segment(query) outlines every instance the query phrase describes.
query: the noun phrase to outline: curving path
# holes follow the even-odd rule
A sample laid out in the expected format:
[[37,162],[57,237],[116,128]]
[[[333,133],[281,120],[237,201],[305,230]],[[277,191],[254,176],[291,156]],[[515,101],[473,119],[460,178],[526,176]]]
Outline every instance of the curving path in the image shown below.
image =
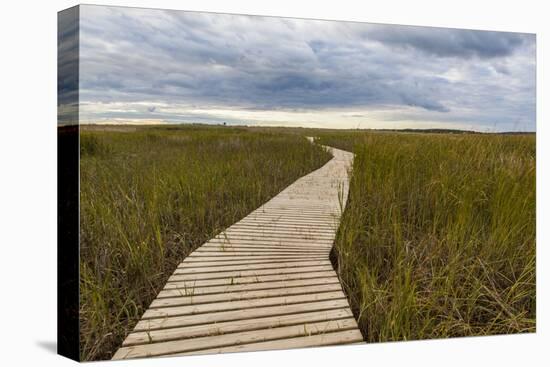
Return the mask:
[[112,359],[119,359],[173,355],[198,354],[295,348],[364,342],[329,257],[339,223],[339,216],[347,199],[349,179],[347,173],[353,158],[353,154],[329,147],[334,157],[321,168],[297,180],[268,202],[191,253],[178,267]]

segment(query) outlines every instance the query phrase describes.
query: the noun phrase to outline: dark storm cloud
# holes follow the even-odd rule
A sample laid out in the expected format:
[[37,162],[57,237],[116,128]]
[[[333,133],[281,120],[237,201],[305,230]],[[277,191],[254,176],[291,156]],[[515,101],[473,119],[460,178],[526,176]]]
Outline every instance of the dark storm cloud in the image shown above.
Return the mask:
[[74,7],[66,10],[59,13],[58,20],[58,72],[57,76],[58,80],[57,86],[58,98],[58,124],[63,125],[77,123],[79,82],[78,81],[78,62],[79,58],[78,47],[78,8]]
[[[119,107],[95,115],[104,119],[131,116],[142,118],[154,116],[172,121],[193,115],[187,112],[176,116],[151,107],[155,102],[199,109],[211,108],[256,111],[302,111],[392,109],[412,108],[422,112],[421,116],[427,120],[458,121],[462,118],[469,123],[482,123],[522,118],[534,129],[534,36],[519,34],[304,20],[93,6],[83,6],[81,25],[81,100],[89,103],[89,118],[93,119],[93,104],[126,103],[125,108]],[[147,108],[131,110],[131,103],[144,103]],[[482,114],[466,112],[478,109]]]
[[368,37],[389,46],[417,49],[422,52],[440,57],[450,57],[469,58],[475,56],[481,58],[492,58],[508,56],[524,43],[529,41],[529,36],[523,34],[500,32],[434,28],[403,26],[391,26],[381,25],[368,32]]

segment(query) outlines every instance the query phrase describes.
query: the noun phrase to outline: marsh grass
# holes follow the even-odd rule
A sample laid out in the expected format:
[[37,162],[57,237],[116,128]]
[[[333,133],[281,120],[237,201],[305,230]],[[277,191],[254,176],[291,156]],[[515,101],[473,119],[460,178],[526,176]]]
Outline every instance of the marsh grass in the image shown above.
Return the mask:
[[80,296],[81,360],[109,359],[164,284],[179,262],[190,252],[209,238],[249,213],[301,176],[323,165],[331,156],[323,149],[308,142],[302,136],[265,132],[256,132],[235,128],[210,128],[188,127],[118,129],[83,127],[80,139],[81,158],[80,195]]
[[361,329],[367,340],[373,342],[530,332],[536,329],[535,250],[535,135],[478,135],[369,133],[333,133],[322,135],[319,142],[355,152],[348,204],[343,215],[334,250],[340,276]]

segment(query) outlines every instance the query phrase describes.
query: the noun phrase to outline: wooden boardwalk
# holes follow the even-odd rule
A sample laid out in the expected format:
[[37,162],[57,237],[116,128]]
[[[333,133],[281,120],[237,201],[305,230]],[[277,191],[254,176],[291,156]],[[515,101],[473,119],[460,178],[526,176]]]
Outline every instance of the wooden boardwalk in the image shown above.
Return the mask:
[[199,354],[293,348],[364,342],[329,257],[339,222],[341,210],[347,199],[349,181],[347,172],[353,157],[351,153],[330,148],[334,157],[321,168],[299,179],[271,200],[194,251],[180,264],[113,358],[119,359],[174,355]]

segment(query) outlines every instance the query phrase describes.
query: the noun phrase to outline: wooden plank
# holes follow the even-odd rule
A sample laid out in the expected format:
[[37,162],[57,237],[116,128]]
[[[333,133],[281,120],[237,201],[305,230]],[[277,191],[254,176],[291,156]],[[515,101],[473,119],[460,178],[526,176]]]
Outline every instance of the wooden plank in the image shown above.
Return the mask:
[[327,225],[338,226],[338,218],[333,216],[314,217],[310,216],[301,215],[279,214],[281,215],[264,213],[265,214],[259,215],[256,214],[245,217],[237,223],[262,223],[299,224]]
[[281,254],[290,255],[290,254],[316,256],[321,255],[325,255],[329,252],[325,249],[283,249],[275,247],[244,247],[246,248],[230,246],[226,247],[222,246],[212,246],[204,247],[204,246],[199,250],[194,252],[193,254],[222,254],[245,255],[249,254],[260,255],[274,254],[281,255]]
[[287,239],[313,238],[324,239],[328,241],[333,241],[335,236],[335,231],[327,230],[305,229],[285,229],[264,227],[262,228],[253,228],[242,226],[235,226],[226,231],[227,234],[239,234],[248,235],[252,234],[256,236],[270,238]]
[[275,238],[280,240],[293,239],[311,239],[316,238],[321,239],[332,240],[335,236],[334,230],[330,233],[326,233],[314,230],[305,230],[301,231],[297,230],[288,232],[277,230],[268,230],[252,229],[235,227],[231,227],[223,233],[217,236],[219,238],[223,238],[227,236],[234,235],[253,236],[257,238],[258,236],[262,238]]
[[321,212],[327,209],[338,207],[338,199],[334,197],[330,198],[331,200],[323,195],[311,195],[310,197],[301,199],[297,197],[293,198],[284,198],[285,192],[283,191],[274,199],[268,202],[256,210],[258,211],[267,210],[274,207],[280,207],[296,209],[298,211],[317,211]]
[[268,248],[278,249],[301,250],[322,251],[326,251],[331,248],[328,243],[312,241],[306,244],[289,245],[282,243],[269,243],[261,241],[256,242],[252,241],[245,242],[245,241],[226,242],[218,241],[211,241],[206,243],[207,247],[219,247],[225,249],[233,247]]
[[240,284],[266,282],[288,280],[293,280],[317,278],[323,278],[331,276],[336,277],[336,273],[332,270],[322,271],[303,273],[275,275],[265,275],[245,277],[226,278],[218,279],[199,280],[176,282],[169,282],[165,285],[165,289],[184,288],[189,287],[212,286]]
[[215,245],[203,246],[199,252],[204,254],[213,253],[229,253],[238,254],[244,252],[253,252],[257,254],[276,253],[280,254],[283,253],[289,253],[298,255],[321,256],[325,256],[330,253],[330,249],[322,248],[309,248],[311,249],[304,248],[292,249],[280,248],[276,246],[261,246],[263,245],[256,246],[252,245],[244,246],[221,246],[219,244]]
[[230,259],[235,261],[256,259],[257,260],[264,260],[271,259],[269,260],[284,259],[294,259],[307,260],[326,259],[326,256],[309,254],[304,255],[300,254],[292,255],[261,255],[239,256],[237,253],[232,256],[221,257],[217,256],[193,256],[187,257],[184,261],[184,263],[200,262],[209,261],[226,261]]
[[275,350],[314,347],[339,345],[364,344],[363,338],[360,332],[356,328],[351,330],[341,331],[315,335],[284,339],[262,342],[243,344],[219,348],[215,348],[205,349],[198,351],[179,353],[174,354],[173,356],[209,354],[228,353]]
[[303,223],[324,224],[337,225],[339,220],[338,216],[333,215],[313,216],[302,214],[291,214],[279,213],[281,214],[273,213],[266,213],[260,214],[254,214],[244,218],[239,222],[251,222],[268,223],[272,222],[279,223]]
[[216,294],[220,293],[227,294],[235,292],[258,290],[264,290],[297,287],[315,285],[339,284],[338,278],[332,275],[331,277],[296,280],[280,281],[231,285],[223,286],[190,287],[179,289],[165,289],[161,291],[157,297],[157,299],[166,298],[186,296],[212,294]]
[[220,312],[205,313],[203,314],[181,316],[140,320],[133,331],[146,331],[176,327],[180,327],[196,325],[209,324],[225,321],[245,320],[254,318],[277,315],[285,315],[305,312],[322,311],[332,309],[349,308],[347,300],[342,298],[333,300],[295,304],[280,306],[262,307],[254,309],[242,309]]
[[281,220],[281,219],[289,221],[294,220],[302,220],[323,221],[321,222],[329,221],[331,222],[336,220],[340,217],[340,213],[330,212],[319,213],[315,213],[299,212],[291,210],[280,210],[272,209],[272,210],[260,212],[254,212],[249,216],[242,219],[256,220],[260,219],[262,220],[277,219]]
[[256,224],[242,223],[238,223],[228,228],[235,230],[240,229],[244,230],[265,231],[275,231],[284,233],[289,231],[304,232],[315,232],[321,234],[335,233],[335,226],[327,224],[326,225],[310,226],[302,226],[295,224],[287,224],[265,223]]
[[333,243],[333,239],[318,239],[296,238],[272,238],[261,236],[252,236],[249,234],[240,234],[234,233],[232,234],[227,233],[223,234],[220,234],[207,242],[222,241],[230,243],[233,241],[249,241],[265,243],[275,243],[291,245],[308,245],[311,243],[316,243],[332,245]]
[[296,203],[296,205],[290,205],[281,203],[276,205],[271,205],[263,209],[260,213],[277,213],[292,212],[300,215],[317,216],[324,216],[329,217],[334,216],[340,214],[340,208],[337,206],[333,206],[317,209],[304,209],[301,207],[309,204],[307,203]]
[[242,220],[233,225],[232,227],[266,228],[280,229],[315,230],[325,230],[329,232],[334,232],[337,227],[337,223],[332,222],[332,223],[327,222],[325,223],[313,223],[310,221],[302,221],[304,222],[294,221],[281,222],[277,221],[262,221]]
[[261,207],[251,212],[250,215],[259,214],[263,214],[268,213],[272,211],[276,211],[285,212],[289,214],[298,214],[296,215],[308,214],[320,216],[329,216],[334,214],[326,210],[326,208],[321,209],[317,208],[309,208],[309,201],[306,205],[302,205],[298,207],[290,207],[286,204],[281,202],[274,202],[272,203],[266,204],[266,206]]
[[330,266],[331,264],[329,260],[316,260],[314,261],[286,262],[280,263],[242,264],[244,265],[229,265],[213,267],[205,267],[191,268],[185,267],[176,269],[173,275],[192,274],[203,273],[232,271],[255,270],[264,270],[276,268],[276,269],[287,268],[296,268],[316,266]]
[[236,251],[250,249],[249,251],[264,250],[286,250],[294,252],[325,252],[328,250],[324,248],[319,248],[315,246],[307,247],[303,246],[286,246],[274,244],[275,245],[251,244],[234,244],[212,243],[206,243],[196,251]]
[[254,211],[241,219],[244,220],[258,220],[262,221],[275,219],[285,221],[292,221],[297,220],[302,221],[306,219],[314,222],[318,221],[336,223],[338,222],[338,216],[331,212],[309,212],[301,210],[283,209],[280,210],[276,209],[269,210],[266,209]]
[[204,303],[225,302],[252,299],[296,295],[300,295],[336,291],[341,291],[341,287],[339,283],[326,284],[298,287],[288,287],[263,290],[250,291],[227,293],[221,293],[210,295],[188,295],[176,297],[156,299],[151,303],[150,308],[156,308],[189,305],[195,305]]
[[223,251],[224,250],[230,250],[231,248],[235,248],[239,249],[243,248],[260,249],[276,249],[274,250],[283,249],[281,250],[287,249],[293,251],[327,252],[331,249],[330,245],[326,244],[321,244],[313,242],[307,245],[289,245],[273,243],[251,242],[237,242],[233,243],[213,242],[208,242],[201,247],[201,249],[215,248],[219,248]]
[[260,230],[280,231],[283,232],[290,230],[290,231],[307,232],[334,233],[337,227],[333,224],[319,224],[315,225],[309,224],[300,224],[295,222],[293,223],[274,223],[270,222],[260,223],[256,223],[238,222],[227,229],[237,229]]
[[291,263],[309,261],[326,261],[326,256],[324,257],[320,257],[316,259],[310,259],[304,260],[303,258],[293,259],[265,259],[257,260],[253,259],[239,260],[208,261],[204,261],[186,262],[179,264],[177,269],[204,268],[224,266],[249,265],[263,264],[280,263]]
[[[333,241],[336,235],[331,235],[331,236],[314,233],[292,233],[286,234],[274,232],[256,231],[248,231],[237,229],[239,230],[227,230],[226,234],[241,238],[261,237],[269,239],[292,240],[298,241],[303,240],[324,240]],[[217,237],[222,239],[223,237]]]
[[249,216],[253,216],[256,215],[261,216],[269,214],[273,212],[284,214],[300,216],[307,215],[311,215],[312,217],[316,217],[329,218],[333,217],[334,213],[325,211],[326,210],[308,209],[304,207],[300,208],[291,208],[277,207],[275,202],[275,205],[271,205],[271,207],[263,207],[255,210],[250,213]]
[[235,301],[212,303],[171,307],[161,308],[150,308],[143,314],[142,319],[162,318],[187,315],[191,314],[196,315],[202,313],[217,312],[230,310],[255,308],[260,307],[283,305],[302,303],[324,300],[341,299],[344,297],[343,292],[327,292],[303,295],[297,295],[257,299],[239,301]]
[[237,244],[251,244],[274,245],[304,247],[332,247],[333,240],[290,240],[276,239],[254,238],[241,238],[236,236],[232,236],[227,238],[215,238],[208,241],[207,244],[218,243],[226,245]]
[[[328,248],[332,245],[334,239],[315,237],[309,234],[296,234],[297,237],[291,238],[287,238],[284,240],[291,240],[288,242],[271,242],[258,240],[254,241],[251,239],[244,236],[238,238],[234,237],[232,241],[228,242],[217,241],[207,242],[210,244],[216,244],[223,247],[242,244],[254,245],[269,246],[276,249],[279,246],[284,246],[283,249],[288,248],[294,246],[294,250],[306,249],[317,250],[322,250]],[[268,236],[276,236],[270,234]],[[239,234],[243,236],[243,233]]]
[[298,213],[302,213],[324,215],[331,214],[338,210],[339,210],[339,204],[335,204],[323,206],[313,206],[313,204],[317,198],[312,198],[304,199],[303,201],[298,198],[293,199],[278,200],[277,202],[270,203],[257,211],[257,212],[282,211],[286,210],[291,211]]
[[[311,200],[305,200],[301,203],[296,200],[290,200],[286,203],[280,202],[265,207],[257,212],[273,212],[277,211],[282,212],[287,211],[291,211],[295,213],[304,214],[331,215],[335,213],[339,212],[339,206],[335,205],[323,207],[313,208],[305,208],[311,204]],[[289,203],[296,201],[293,205]]]
[[231,227],[226,231],[227,233],[236,232],[242,232],[258,234],[264,235],[265,234],[275,234],[282,237],[285,236],[291,236],[305,234],[309,234],[319,236],[323,236],[327,238],[334,238],[335,231],[325,227],[324,229],[316,228],[310,228],[302,227],[304,228],[294,227],[296,228],[285,227],[285,228],[268,225],[264,226],[253,227],[239,224]]
[[294,226],[312,228],[316,228],[329,226],[332,228],[337,228],[338,224],[338,218],[331,214],[322,217],[303,214],[297,214],[292,216],[282,213],[277,213],[265,213],[261,215],[256,215],[249,217],[245,217],[233,225],[247,224],[252,225],[277,224],[283,226]]
[[271,316],[246,320],[241,320],[200,325],[195,326],[174,328],[155,330],[147,332],[137,332],[131,333],[122,345],[127,346],[157,342],[199,337],[203,336],[218,335],[236,332],[264,329],[323,321],[334,320],[354,317],[349,308],[343,308],[318,312],[310,312],[278,316]]
[[332,271],[333,269],[331,265],[319,265],[315,266],[302,267],[296,268],[297,267],[278,268],[278,267],[266,269],[239,270],[231,271],[223,271],[203,273],[177,274],[172,275],[168,280],[168,282],[174,282],[225,278],[233,278],[257,276],[307,273],[321,271]]
[[322,256],[325,254],[321,252],[298,251],[272,250],[263,251],[259,250],[237,251],[228,251],[230,250],[222,251],[204,251],[196,251],[189,255],[189,257],[221,257],[225,258],[236,257],[261,256],[286,256],[297,257],[301,256],[308,257],[315,257]]
[[177,341],[171,341],[147,344],[136,347],[132,346],[120,348],[112,359],[123,359],[167,355],[171,354],[211,348],[216,347],[232,346],[237,341],[244,343],[262,342],[262,341],[316,334],[327,333],[334,331],[350,330],[356,327],[356,322],[352,317],[347,319],[333,320],[259,330],[242,332],[226,335],[220,335],[186,339],[185,343]]
[[[310,244],[311,239],[296,238],[292,237],[288,238],[283,236],[279,237],[275,237],[268,236],[269,232],[275,232],[288,233],[288,231],[268,229],[264,230],[255,230],[251,236],[250,231],[254,228],[239,228],[231,229],[232,227],[226,231],[221,232],[210,240],[206,242],[216,239],[217,240],[221,239],[226,241],[230,241],[233,239],[241,239],[265,242],[268,243],[287,243],[290,245],[301,244]],[[317,239],[321,242],[333,245],[333,238],[326,238],[324,239]],[[230,233],[242,229],[249,230],[245,233]],[[303,232],[312,232],[314,231],[302,230],[303,231],[295,230],[301,234]],[[260,235],[258,234],[261,232],[267,232]],[[326,232],[324,236],[327,236]]]

